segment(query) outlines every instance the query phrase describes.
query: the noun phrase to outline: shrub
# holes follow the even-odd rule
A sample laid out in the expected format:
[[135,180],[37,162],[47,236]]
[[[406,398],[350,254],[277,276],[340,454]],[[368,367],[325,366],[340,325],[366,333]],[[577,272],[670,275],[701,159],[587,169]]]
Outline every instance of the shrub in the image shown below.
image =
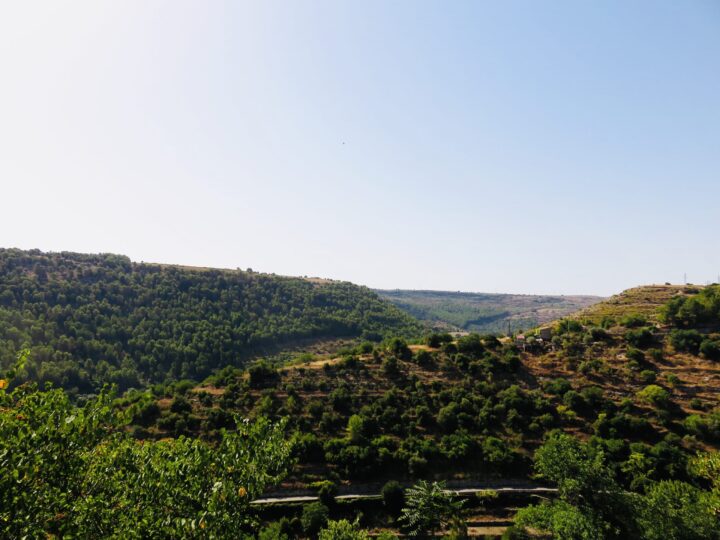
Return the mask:
[[652,384],[647,386],[637,394],[640,399],[652,405],[660,407],[664,407],[668,405],[670,398],[670,394],[663,388],[657,385]]
[[301,522],[304,532],[314,537],[328,522],[329,508],[320,502],[314,502],[304,506],[301,519]]
[[367,532],[358,529],[357,525],[344,519],[337,521],[328,521],[327,526],[319,532],[318,539],[321,540],[369,540],[370,537]]
[[629,348],[626,353],[627,360],[632,360],[640,364],[645,361],[645,354],[641,350],[634,348]]
[[610,336],[606,330],[602,328],[598,327],[592,327],[589,332],[590,338],[594,341],[606,341],[610,339]]
[[700,346],[703,339],[701,334],[695,330],[673,330],[670,334],[670,343],[676,351],[683,352],[688,352],[692,354],[698,354]]
[[711,360],[720,360],[720,342],[708,339],[704,339],[700,344],[699,351],[707,358]]
[[393,355],[384,359],[382,363],[382,368],[385,375],[392,377],[399,375],[400,371],[398,361]]
[[319,501],[319,502],[328,507],[332,507],[335,502],[335,497],[337,496],[338,490],[337,486],[334,482],[327,480],[314,484],[316,485]]
[[389,514],[396,517],[400,512],[404,505],[405,499],[405,491],[401,484],[395,480],[391,480],[384,485],[381,491],[383,503]]
[[620,319],[620,324],[628,328],[635,328],[640,327],[646,324],[647,320],[645,317],[639,314],[630,314],[625,316]]
[[654,342],[655,338],[651,328],[647,327],[637,328],[638,329],[628,330],[625,334],[626,341],[632,346],[644,349],[650,347]]
[[460,338],[457,343],[457,347],[459,352],[470,355],[474,357],[479,357],[485,349],[482,338],[477,334],[470,334]]
[[411,358],[412,354],[405,340],[398,337],[394,337],[388,342],[387,349],[390,353],[401,359],[407,360]]
[[656,373],[651,370],[644,370],[640,372],[639,377],[640,375],[640,379],[645,385],[650,384],[656,381]]
[[416,353],[415,358],[415,362],[420,366],[426,368],[432,366],[434,362],[433,359],[433,355],[429,352],[425,350],[421,350]]
[[250,367],[248,371],[249,375],[249,383],[252,388],[261,388],[268,385],[277,378],[277,371],[267,363],[263,362],[258,362],[258,363]]
[[447,333],[433,333],[427,337],[426,341],[429,346],[435,348],[439,348],[445,343],[450,343],[454,340],[451,335]]
[[550,394],[557,395],[564,395],[567,391],[571,390],[572,386],[568,380],[561,378],[557,378],[550,381],[544,381],[543,386],[544,391]]
[[170,407],[171,412],[178,414],[189,413],[192,411],[192,407],[190,403],[187,399],[182,396],[177,396],[173,401]]

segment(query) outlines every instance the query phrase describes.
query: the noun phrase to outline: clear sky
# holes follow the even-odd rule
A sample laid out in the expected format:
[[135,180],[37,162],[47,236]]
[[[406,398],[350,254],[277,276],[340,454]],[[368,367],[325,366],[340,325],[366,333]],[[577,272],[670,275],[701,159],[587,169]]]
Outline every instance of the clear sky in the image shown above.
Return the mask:
[[498,292],[609,294],[642,283],[716,280],[720,270],[720,1],[703,1],[367,1],[133,1],[23,2],[0,3],[0,246],[125,254],[136,260],[252,269],[280,274],[330,277],[382,288],[418,288]]

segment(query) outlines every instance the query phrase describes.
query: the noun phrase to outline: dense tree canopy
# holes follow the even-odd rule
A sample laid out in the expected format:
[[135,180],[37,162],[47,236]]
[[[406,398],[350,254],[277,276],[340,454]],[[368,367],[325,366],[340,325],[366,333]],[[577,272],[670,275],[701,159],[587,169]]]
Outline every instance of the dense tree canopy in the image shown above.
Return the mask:
[[30,346],[33,353],[24,377],[85,393],[98,390],[105,383],[116,383],[121,389],[170,380],[203,378],[224,365],[240,365],[252,350],[304,338],[361,337],[377,340],[387,335],[417,333],[419,324],[368,289],[344,282],[322,282],[245,272],[132,263],[128,258],[116,255],[88,255],[2,249],[0,253],[0,368],[9,366],[19,349]]
[[10,392],[0,388],[0,538],[72,537],[175,538],[238,538],[253,530],[253,519],[247,505],[268,485],[279,481],[289,465],[290,445],[284,438],[282,423],[273,424],[263,419],[250,423],[238,419],[234,432],[223,431],[219,443],[213,447],[197,439],[180,438],[156,442],[138,442],[125,431],[126,418],[111,405],[111,395],[104,391],[81,406],[73,405],[62,389],[39,391],[34,384],[25,384]]

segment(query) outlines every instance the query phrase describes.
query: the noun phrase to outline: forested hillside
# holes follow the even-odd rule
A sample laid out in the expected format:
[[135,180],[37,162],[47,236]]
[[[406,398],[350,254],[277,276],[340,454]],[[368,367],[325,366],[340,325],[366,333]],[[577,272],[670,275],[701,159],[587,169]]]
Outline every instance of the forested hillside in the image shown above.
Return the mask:
[[[276,366],[260,361],[242,369],[226,366],[200,383],[178,381],[127,392],[113,401],[106,393],[72,402],[62,390],[39,391],[31,384],[16,386],[15,376],[33,363],[32,352],[22,353],[16,367],[0,374],[0,483],[7,512],[0,516],[0,531],[11,537],[26,534],[75,535],[93,530],[100,537],[136,530],[139,538],[162,531],[171,536],[204,537],[206,528],[222,538],[252,533],[256,538],[369,538],[364,529],[389,539],[399,532],[430,538],[438,530],[457,538],[505,529],[505,538],[616,539],[720,539],[720,456],[720,287],[655,286],[632,289],[552,325],[551,335],[536,330],[511,338],[472,334],[456,339],[444,332],[427,335],[423,344],[410,344],[395,336],[380,343],[364,342],[331,356],[301,358],[291,365]],[[488,480],[533,488],[538,481],[544,484],[543,499],[484,491]],[[443,491],[443,480],[469,487],[472,493],[459,496]],[[336,499],[339,491],[378,494],[368,499]],[[318,499],[278,500],[300,489]],[[285,477],[267,503],[254,499]],[[143,508],[137,520],[126,515],[124,508]],[[488,520],[502,527],[483,527]]]
[[[557,538],[659,538],[653,520],[662,513],[676,528],[694,527],[692,538],[715,538],[720,528],[710,508],[704,482],[696,479],[695,456],[720,448],[720,287],[651,286],[629,290],[575,316],[554,322],[550,340],[534,331],[513,339],[473,334],[456,339],[446,334],[429,334],[424,345],[409,345],[396,338],[378,346],[368,343],[335,357],[317,358],[277,369],[258,363],[246,372],[227,369],[196,387],[180,386],[153,387],[152,392],[128,394],[124,403],[133,416],[135,436],[154,439],[191,434],[215,441],[238,413],[247,418],[289,418],[288,428],[296,433],[295,455],[299,462],[290,475],[295,487],[328,480],[347,486],[392,480],[410,484],[424,479],[462,481],[474,486],[493,479],[529,480],[533,471],[560,486],[559,501],[530,508],[517,515],[519,539],[525,527],[556,532],[571,527]],[[399,526],[380,515],[362,518],[367,526]],[[564,487],[576,477],[583,486]],[[692,513],[702,514],[702,522],[692,522]]]
[[377,290],[378,294],[396,305],[416,318],[426,321],[437,328],[486,333],[493,332],[522,331],[561,318],[602,300],[602,297],[574,295],[570,296],[498,294],[439,291],[406,290]]
[[229,365],[240,366],[254,352],[270,346],[277,348],[296,340],[350,337],[377,340],[389,335],[411,335],[420,331],[419,323],[366,288],[343,282],[290,278],[242,271],[203,269],[131,262],[127,257],[107,254],[93,255],[1,249],[0,254],[0,367],[8,367],[23,346],[32,351],[23,377],[86,393],[98,390],[104,383],[115,383],[124,388],[177,379],[207,377],[214,369]]
[[[161,437],[193,432],[208,436],[229,422],[231,410],[246,416],[291,417],[291,425],[302,432],[299,473],[350,480],[380,478],[390,471],[405,478],[420,477],[428,473],[486,475],[523,474],[529,455],[546,433],[556,428],[595,436],[598,445],[612,444],[618,458],[628,459],[631,452],[644,454],[654,469],[636,473],[661,477],[683,473],[683,452],[720,443],[720,416],[715,408],[720,387],[720,340],[717,307],[720,302],[720,289],[714,286],[701,291],[682,287],[646,287],[628,291],[578,317],[556,321],[550,342],[533,333],[518,341],[474,334],[454,340],[447,334],[431,334],[426,345],[410,345],[396,338],[378,347],[368,343],[334,358],[318,358],[278,369],[259,363],[246,372],[226,369],[192,391],[187,387],[155,387],[155,400],[136,393],[140,431],[145,436]],[[702,333],[686,321],[707,315],[714,325]],[[628,483],[644,481],[628,471],[622,474]],[[638,305],[653,307],[644,314],[638,313]]]

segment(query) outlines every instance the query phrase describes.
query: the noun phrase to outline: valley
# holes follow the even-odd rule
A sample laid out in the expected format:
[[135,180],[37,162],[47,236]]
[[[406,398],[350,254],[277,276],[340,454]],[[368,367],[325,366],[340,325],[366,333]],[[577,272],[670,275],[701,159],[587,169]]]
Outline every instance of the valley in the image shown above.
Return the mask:
[[[653,494],[674,482],[702,498],[708,485],[694,473],[698,456],[714,456],[720,445],[720,287],[653,285],[634,288],[538,326],[507,335],[467,332],[452,334],[444,326],[431,328],[365,288],[346,283],[277,277],[244,272],[137,264],[116,255],[49,254],[6,250],[0,252],[0,350],[5,374],[2,391],[4,445],[32,427],[25,419],[49,414],[47,426],[33,437],[55,436],[53,404],[66,412],[68,429],[80,422],[77,429],[59,437],[81,437],[66,450],[94,444],[87,434],[99,429],[122,439],[129,459],[145,459],[134,452],[180,452],[170,460],[152,465],[163,478],[165,465],[200,452],[210,473],[205,490],[231,481],[235,516],[243,515],[239,531],[263,531],[259,538],[310,538],[326,524],[347,522],[353,528],[384,539],[412,531],[399,510],[410,512],[412,497],[432,497],[445,501],[436,523],[423,525],[445,533],[525,538],[544,523],[536,512],[603,512],[602,518],[625,532],[637,522],[608,510],[607,504],[630,504],[622,493]],[[221,480],[215,459],[231,459],[224,453],[231,448],[243,448],[235,457],[273,471],[257,479]],[[575,459],[581,471],[591,463],[610,484],[588,475],[583,504],[567,496],[564,464]],[[273,446],[258,455],[242,443],[254,429]],[[23,470],[28,483],[39,479],[48,465]],[[175,476],[167,487],[187,491],[186,480]],[[84,461],[98,449],[77,456],[80,477]],[[250,469],[238,464],[227,469],[245,475]],[[643,500],[647,512],[658,512],[651,499]],[[597,494],[618,492],[614,503]],[[29,415],[24,411],[32,403],[42,407]],[[6,466],[23,469],[22,460]],[[35,384],[49,385],[45,395]],[[139,486],[133,496],[146,496]]]

